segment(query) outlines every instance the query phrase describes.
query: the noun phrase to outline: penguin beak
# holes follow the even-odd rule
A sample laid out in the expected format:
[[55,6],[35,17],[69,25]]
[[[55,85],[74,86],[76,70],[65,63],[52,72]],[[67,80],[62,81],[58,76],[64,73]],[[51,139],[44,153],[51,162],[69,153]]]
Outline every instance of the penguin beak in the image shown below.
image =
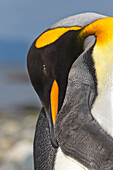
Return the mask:
[[50,93],[50,115],[52,119],[53,124],[55,124],[57,114],[58,110],[59,96],[59,88],[58,84],[56,80],[54,80],[52,84],[51,90]]
[[55,136],[54,131],[54,127],[55,123],[58,110],[59,96],[59,88],[58,84],[56,80],[54,80],[51,87],[50,96],[50,100],[49,115],[49,120],[50,134],[51,143],[54,148],[58,148],[58,143]]

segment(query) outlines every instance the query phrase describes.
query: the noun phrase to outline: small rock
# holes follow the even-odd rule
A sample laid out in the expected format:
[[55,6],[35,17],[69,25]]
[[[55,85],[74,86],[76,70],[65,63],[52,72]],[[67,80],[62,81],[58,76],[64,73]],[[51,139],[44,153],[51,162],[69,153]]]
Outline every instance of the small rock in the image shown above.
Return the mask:
[[18,132],[21,128],[18,122],[11,120],[6,120],[6,122],[4,122],[4,123],[1,130],[6,134],[8,135],[12,135]]
[[3,162],[1,166],[0,164],[0,170],[17,170],[17,169],[13,163],[9,162],[4,162],[4,164]]
[[10,160],[8,161],[13,161],[19,163],[25,161],[28,156],[31,155],[32,155],[33,151],[32,143],[28,141],[24,140],[22,140],[18,142],[12,147],[13,148],[8,151],[7,152],[5,156],[5,159]]
[[13,142],[5,137],[4,137],[0,139],[0,150],[7,150],[12,146]]

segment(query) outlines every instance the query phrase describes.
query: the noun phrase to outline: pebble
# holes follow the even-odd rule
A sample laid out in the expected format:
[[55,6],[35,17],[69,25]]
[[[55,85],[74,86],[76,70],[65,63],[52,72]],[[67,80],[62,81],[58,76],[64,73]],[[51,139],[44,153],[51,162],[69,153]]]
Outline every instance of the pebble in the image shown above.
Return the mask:
[[17,163],[20,163],[25,161],[29,155],[32,155],[33,153],[32,143],[29,141],[25,140],[21,140],[18,142],[16,142],[14,146],[10,149],[9,149],[5,155],[5,159],[9,160],[7,161],[12,161],[12,160]]

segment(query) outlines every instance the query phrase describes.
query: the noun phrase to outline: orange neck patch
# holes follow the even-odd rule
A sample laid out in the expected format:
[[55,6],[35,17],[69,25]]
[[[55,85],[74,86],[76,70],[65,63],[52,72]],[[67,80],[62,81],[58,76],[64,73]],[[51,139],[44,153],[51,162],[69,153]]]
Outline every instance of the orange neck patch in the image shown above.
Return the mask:
[[113,63],[113,17],[105,17],[107,18],[103,18],[96,20],[97,21],[90,23],[92,24],[87,25],[82,29],[80,33],[80,37],[83,37],[84,39],[89,35],[95,35],[96,37],[96,42],[92,52],[92,56],[95,64],[94,66],[95,66],[96,73],[98,84],[98,94],[100,94],[104,91],[105,93],[106,89],[112,89],[112,85],[113,85],[112,81]]
[[105,17],[107,18],[102,18],[95,21],[88,25],[83,28],[80,34],[81,38],[83,35],[83,34],[87,36],[90,35],[95,35],[97,39],[96,44],[101,45],[107,44],[113,37],[113,17]]
[[74,26],[72,27],[64,27],[52,29],[45,32],[36,40],[36,44],[34,45],[38,48],[41,48],[48,45],[53,43],[61,37],[62,35],[71,30],[78,30],[82,28],[78,26]]

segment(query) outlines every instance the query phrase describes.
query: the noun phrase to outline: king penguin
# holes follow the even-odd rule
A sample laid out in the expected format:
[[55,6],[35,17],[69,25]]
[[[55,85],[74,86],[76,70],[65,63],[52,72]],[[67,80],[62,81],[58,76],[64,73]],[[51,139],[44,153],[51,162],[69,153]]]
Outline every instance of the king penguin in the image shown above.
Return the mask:
[[41,101],[43,106],[37,122],[34,141],[34,169],[37,170],[113,170],[113,102],[112,104],[113,96],[113,18],[94,13],[84,13],[78,15],[72,16],[64,19],[56,23],[40,35],[32,44],[27,56],[27,66],[31,82]]

